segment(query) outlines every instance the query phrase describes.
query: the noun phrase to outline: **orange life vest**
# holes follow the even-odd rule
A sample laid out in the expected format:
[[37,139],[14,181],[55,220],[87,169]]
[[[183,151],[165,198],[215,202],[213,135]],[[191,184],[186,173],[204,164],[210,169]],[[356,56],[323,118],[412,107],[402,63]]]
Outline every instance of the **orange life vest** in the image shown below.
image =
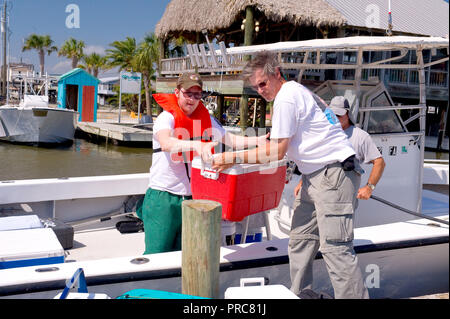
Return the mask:
[[[207,142],[211,141],[211,119],[208,111],[201,101],[193,113],[188,117],[179,107],[177,98],[175,94],[169,94],[159,93],[157,94],[153,94],[155,101],[166,111],[170,112],[174,117],[174,137],[185,140],[200,140],[203,142]],[[171,157],[173,161],[182,162],[191,162],[195,156],[198,156],[197,152],[193,151],[186,152],[180,152],[177,154],[172,154]]]

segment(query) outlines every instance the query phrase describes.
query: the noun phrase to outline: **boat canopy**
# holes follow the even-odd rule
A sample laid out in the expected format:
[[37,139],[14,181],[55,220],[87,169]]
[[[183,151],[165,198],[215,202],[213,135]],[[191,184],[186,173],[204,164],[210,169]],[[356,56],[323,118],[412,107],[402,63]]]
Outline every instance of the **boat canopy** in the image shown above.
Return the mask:
[[[228,48],[227,51],[228,54],[251,54],[265,50],[276,52],[286,52],[323,51],[358,51],[361,47],[365,51],[380,51],[404,49],[431,49],[448,48],[449,44],[449,39],[440,37],[424,37],[402,36],[357,36],[350,37],[327,39],[317,39],[301,41],[294,41],[280,42],[260,45],[244,46]],[[220,55],[220,50],[216,52]]]

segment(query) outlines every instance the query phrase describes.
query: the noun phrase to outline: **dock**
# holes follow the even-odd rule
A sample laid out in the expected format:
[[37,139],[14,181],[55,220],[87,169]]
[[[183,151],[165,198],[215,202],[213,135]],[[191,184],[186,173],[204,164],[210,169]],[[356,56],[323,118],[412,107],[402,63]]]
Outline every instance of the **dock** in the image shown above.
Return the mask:
[[147,143],[151,144],[152,140],[152,130],[139,128],[135,128],[132,124],[106,123],[104,122],[100,123],[96,122],[78,122],[77,127],[77,131],[94,139],[104,139],[106,143],[111,142],[120,144],[133,143]]

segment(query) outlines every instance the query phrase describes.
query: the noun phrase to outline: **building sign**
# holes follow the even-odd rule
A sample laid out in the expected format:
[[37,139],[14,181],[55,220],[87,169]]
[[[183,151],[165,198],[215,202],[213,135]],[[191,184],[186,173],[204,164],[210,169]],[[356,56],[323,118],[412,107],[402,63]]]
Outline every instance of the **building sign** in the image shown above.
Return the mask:
[[141,88],[141,80],[142,76],[141,73],[135,72],[127,72],[124,71],[120,72],[120,93],[140,94]]

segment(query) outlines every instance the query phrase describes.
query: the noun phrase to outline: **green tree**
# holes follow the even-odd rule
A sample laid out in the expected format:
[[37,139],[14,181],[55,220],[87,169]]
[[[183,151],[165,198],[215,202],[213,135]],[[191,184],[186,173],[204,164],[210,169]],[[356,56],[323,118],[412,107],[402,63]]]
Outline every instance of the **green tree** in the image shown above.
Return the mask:
[[98,74],[100,70],[109,68],[108,60],[106,56],[102,56],[97,53],[91,53],[91,54],[83,56],[82,61],[84,63],[77,66],[85,69],[91,74],[95,77],[98,77]]
[[71,37],[64,42],[62,46],[59,50],[58,52],[58,56],[64,56],[72,60],[72,69],[76,68],[80,59],[84,56],[83,51],[85,45],[84,41],[81,40],[79,41]]
[[137,47],[135,38],[128,37],[123,41],[115,41],[109,45],[113,48],[106,50],[108,62],[111,67],[119,67],[119,71],[120,70],[132,71],[130,70],[136,71],[134,64],[133,66],[134,61],[134,57],[137,51]]
[[30,50],[37,50],[39,55],[40,65],[40,70],[41,74],[44,74],[45,62],[45,52],[49,55],[53,52],[57,51],[59,49],[53,45],[53,41],[49,35],[42,35],[32,34],[27,38],[25,39],[24,44],[22,48],[22,52]]
[[152,115],[152,105],[151,84],[151,80],[155,78],[154,74],[156,72],[159,59],[159,43],[158,38],[152,33],[146,35],[143,41],[139,44],[133,63],[137,71],[142,73],[145,94],[146,108],[146,114],[150,116]]

